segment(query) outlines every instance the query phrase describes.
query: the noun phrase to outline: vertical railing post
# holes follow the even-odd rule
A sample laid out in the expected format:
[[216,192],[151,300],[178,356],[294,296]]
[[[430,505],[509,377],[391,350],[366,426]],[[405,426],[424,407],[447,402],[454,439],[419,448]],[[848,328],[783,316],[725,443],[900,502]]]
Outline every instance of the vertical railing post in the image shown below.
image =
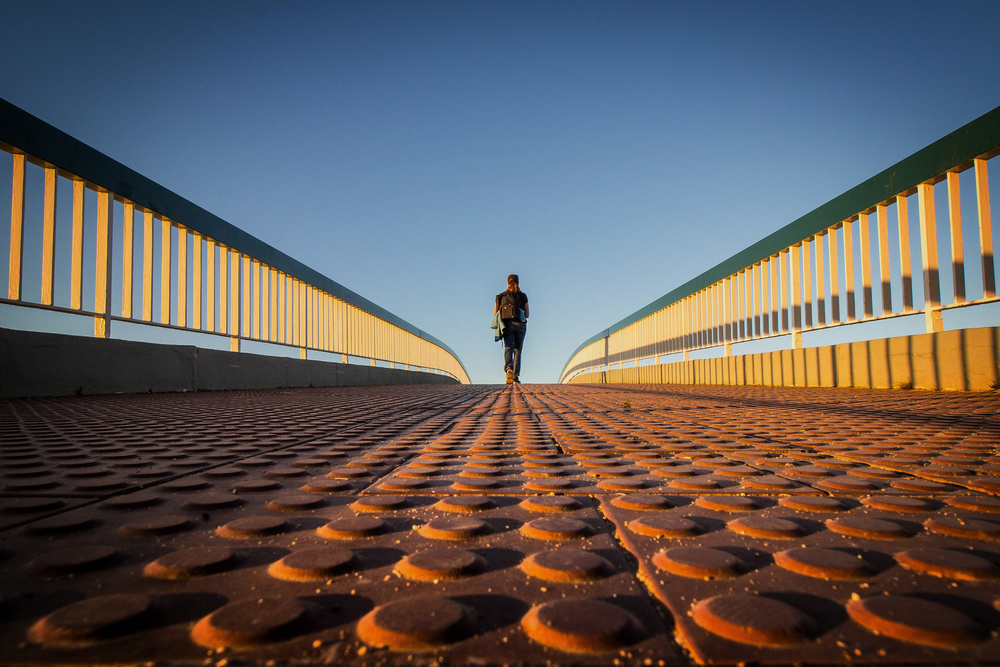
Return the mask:
[[41,294],[40,303],[44,305],[52,305],[54,296],[56,220],[56,208],[57,170],[52,167],[45,167],[43,218],[42,260],[41,275]]
[[684,352],[684,361],[687,361],[688,355],[688,351],[694,346],[694,335],[691,330],[691,297],[688,296],[681,299],[680,308],[680,341],[681,351]]
[[252,273],[252,327],[250,331],[249,337],[255,340],[261,340],[261,265],[259,261],[255,259],[250,259],[250,270]]
[[20,301],[22,296],[23,249],[26,171],[26,155],[14,153],[13,158],[13,174],[12,181],[11,214],[8,294],[9,300]]
[[188,268],[187,239],[187,229],[178,225],[177,233],[177,325],[181,327],[187,327]]
[[146,208],[143,212],[143,263],[142,312],[142,320],[146,322],[152,322],[153,285],[154,241],[154,213]]
[[[710,287],[702,290],[698,294],[698,330],[701,334],[701,341],[698,347],[706,347],[712,344],[712,310],[709,301],[710,291]],[[619,346],[619,357],[618,361],[621,361],[621,346]]]
[[730,344],[728,350],[731,355],[731,344],[739,340],[739,329],[741,313],[739,298],[741,293],[740,286],[740,281],[741,273],[737,272],[726,280],[728,293],[727,304],[728,313],[727,320],[728,335],[727,340]]
[[711,346],[714,342],[714,334],[713,319],[714,321],[712,294],[713,292],[713,286],[709,286],[701,291],[701,296],[699,304],[700,327],[699,328],[702,333],[702,346]]
[[861,212],[858,219],[860,240],[862,285],[863,318],[868,319],[874,317],[871,252],[870,231],[869,217],[867,212]]
[[98,200],[96,234],[95,289],[95,337],[104,338],[110,337],[111,286],[112,262],[111,250],[112,246],[112,209],[111,205],[112,197],[111,193],[102,190],[98,192]]
[[898,222],[898,232],[900,255],[900,264],[902,291],[903,312],[909,312],[913,310],[912,268],[911,255],[910,226],[908,212],[908,197],[904,194],[896,195],[896,202]]
[[724,339],[727,344],[727,354],[731,353],[731,345],[737,337],[736,334],[738,327],[736,319],[736,292],[738,285],[738,274],[734,274],[724,279],[723,283],[725,328],[724,331],[725,335]]
[[328,332],[325,351],[332,352],[336,349],[335,344],[335,303],[333,295],[327,295],[327,332]]
[[884,203],[877,206],[878,241],[882,307],[881,315],[891,314],[893,310],[892,306],[890,256],[888,233],[887,207]]
[[949,171],[946,176],[947,182],[950,232],[951,260],[952,266],[954,299],[955,303],[963,303],[966,299],[966,283],[963,246],[961,214],[960,178],[957,172]]
[[991,212],[987,163],[986,159],[975,159],[974,164],[976,181],[979,222],[979,233],[984,293],[984,297],[988,298],[996,296],[996,282],[991,225]]
[[271,307],[271,271],[269,266],[263,264],[255,268],[255,272],[262,273],[260,286],[261,290],[259,299],[261,304],[260,340],[271,341],[272,310]]
[[781,284],[779,280],[780,269],[779,264],[779,254],[775,254],[770,257],[768,261],[770,270],[770,280],[769,291],[770,295],[771,329],[771,334],[779,334],[781,331],[781,325],[780,321],[782,297],[781,296]]
[[206,304],[206,329],[211,332],[216,332],[216,291],[217,287],[216,272],[216,244],[214,240],[206,237],[205,241],[206,243],[206,287],[205,291],[207,303]]
[[685,328],[685,349],[690,350],[694,349],[697,345],[696,316],[695,304],[697,295],[693,294],[686,297],[684,306]]
[[790,331],[789,312],[789,285],[790,251],[786,249],[778,253],[778,272],[780,288],[780,330],[782,333]]
[[83,280],[84,216],[85,183],[80,180],[73,180],[73,189],[72,233],[71,250],[70,308],[77,310],[82,309]]
[[[715,285],[711,285],[703,290],[702,299],[702,329],[704,333],[703,345],[710,346],[716,342],[717,331],[715,327]],[[622,345],[623,350],[625,345]]]
[[279,311],[279,295],[280,291],[279,274],[278,270],[270,267],[269,271],[271,287],[271,323],[269,335],[269,340],[277,343],[278,337],[278,330],[281,319]]
[[285,281],[285,315],[286,319],[285,328],[285,342],[291,345],[295,343],[294,333],[295,327],[295,306],[294,279],[290,276],[286,276]]
[[687,296],[686,313],[688,339],[688,343],[686,347],[689,349],[695,349],[698,344],[697,321],[697,312],[696,308],[697,300],[697,293]]
[[720,282],[713,285],[709,294],[709,308],[710,316],[709,325],[712,331],[711,344],[718,344],[722,342],[722,317],[721,304],[722,284]]
[[690,348],[693,350],[701,347],[701,292],[695,292],[691,297],[689,326],[691,327],[691,344]]
[[272,316],[271,327],[271,338],[273,342],[280,342],[282,338],[282,333],[281,328],[284,323],[284,317],[282,311],[284,304],[283,284],[282,279],[283,274],[279,269],[273,268],[271,271],[271,284],[272,288],[271,297]]
[[287,277],[285,273],[279,271],[277,275],[277,282],[276,287],[278,303],[277,308],[277,339],[280,344],[286,343],[286,328],[288,320],[286,313],[287,302],[286,299],[286,291]]
[[192,323],[192,328],[201,330],[202,326],[203,302],[202,296],[203,288],[203,237],[198,233],[192,232]]
[[764,258],[758,263],[757,280],[758,284],[759,314],[759,322],[760,330],[759,335],[763,337],[770,335],[771,331],[770,273],[769,270],[770,258]]
[[[709,325],[710,312],[708,306],[708,288],[702,290],[698,293],[697,326],[700,338],[699,341],[699,347],[705,347],[710,344],[710,338],[711,333]],[[617,361],[621,362],[621,346],[619,345],[616,351],[618,354]],[[620,340],[620,335],[616,337]]]
[[854,247],[852,230],[853,220],[848,220],[843,223],[843,236],[845,276],[845,292],[847,311],[847,321],[850,322],[856,319],[856,301],[855,297],[856,283],[856,274],[854,264]]
[[722,308],[723,302],[723,281],[719,281],[713,286],[710,303],[711,311],[711,323],[714,333],[712,342],[715,344],[720,344],[724,342],[723,322],[723,312]]
[[304,326],[304,343],[303,347],[305,351],[314,346],[315,336],[315,323],[314,294],[312,286],[307,284],[303,284],[304,295],[304,307],[303,311],[305,315]]
[[298,281],[290,277],[287,284],[288,312],[289,321],[288,324],[288,339],[289,343],[298,347],[300,346],[298,337],[300,333],[299,321],[298,317],[299,309],[299,299],[298,295],[299,286]]
[[241,338],[252,339],[251,318],[251,257],[241,254],[242,259],[240,287],[241,320],[239,332]]
[[311,297],[310,300],[310,327],[311,335],[309,348],[316,349],[320,347],[318,343],[319,337],[319,325],[320,321],[319,312],[319,290],[311,286],[309,288]]
[[813,311],[814,307],[813,286],[813,252],[816,236],[803,241],[802,248],[803,268],[802,272],[804,283],[804,295],[803,299],[804,321],[804,327],[810,330],[813,326]]
[[740,331],[743,316],[740,299],[742,292],[741,287],[742,271],[736,271],[729,279],[729,301],[728,299],[730,340],[732,342],[737,342],[741,340]]
[[734,326],[735,337],[738,341],[742,341],[746,336],[746,317],[747,313],[746,304],[746,283],[747,269],[743,269],[737,274],[735,291],[734,296],[736,300],[734,315],[736,319]]
[[241,295],[242,281],[240,275],[241,267],[240,254],[234,250],[229,257],[230,269],[230,294],[229,299],[231,312],[229,329],[231,337],[231,351],[238,353],[241,349],[241,341],[242,299]]
[[230,284],[228,272],[229,270],[229,249],[223,245],[219,245],[219,286],[218,290],[219,294],[219,326],[218,331],[223,334],[227,334],[230,332],[229,323],[229,288]]
[[791,327],[793,334],[793,346],[797,349],[802,347],[801,331],[802,327],[802,297],[801,272],[802,264],[801,259],[802,245],[792,245],[790,255],[791,283]]
[[299,281],[296,281],[298,296],[297,301],[298,305],[297,330],[297,341],[300,352],[300,358],[305,359],[307,355],[307,344],[308,344],[306,327],[307,323],[307,314],[306,310],[307,306],[305,285]]
[[841,320],[840,292],[839,285],[839,274],[840,268],[838,248],[838,244],[837,227],[833,227],[827,235],[829,256],[830,286],[831,316],[830,320],[831,324],[838,324]]
[[730,317],[731,309],[731,277],[728,277],[719,282],[719,301],[720,299],[719,309],[721,333],[721,343],[726,344],[731,343]]
[[940,285],[937,243],[936,216],[934,206],[934,186],[930,183],[923,183],[918,186],[922,262],[923,268],[924,298],[924,304],[926,327],[928,333],[942,332],[943,328],[940,306]]
[[[373,317],[369,314],[367,318],[368,323],[371,330],[371,339],[370,362],[372,367],[376,366],[377,348],[377,338],[376,334],[377,328],[377,324]],[[440,364],[434,363],[434,367]],[[435,362],[437,362],[436,354],[435,356]]]
[[171,307],[171,234],[172,224],[165,216],[161,221],[161,278],[160,311],[160,323],[165,324],[170,323]]
[[664,311],[663,316],[663,321],[661,331],[664,340],[659,352],[655,363],[660,363],[660,356],[668,354],[672,351],[673,339],[674,332],[673,329],[673,316],[674,310],[672,306],[668,306]]
[[815,272],[816,278],[816,289],[817,301],[816,306],[817,324],[820,326],[825,326],[827,322],[826,275],[826,251],[824,247],[824,239],[828,241],[835,232],[824,232],[816,236],[815,251],[816,268]]
[[[338,328],[340,339],[340,346],[343,352],[342,357],[342,363],[349,363],[349,326],[347,306],[346,302],[342,301],[338,301],[338,317],[339,319]],[[415,365],[419,366],[420,354],[419,340],[415,341],[417,348],[415,355]]]
[[132,318],[132,311],[134,291],[133,286],[134,256],[134,203],[125,200],[123,208],[123,224],[122,273],[122,317],[128,319]]

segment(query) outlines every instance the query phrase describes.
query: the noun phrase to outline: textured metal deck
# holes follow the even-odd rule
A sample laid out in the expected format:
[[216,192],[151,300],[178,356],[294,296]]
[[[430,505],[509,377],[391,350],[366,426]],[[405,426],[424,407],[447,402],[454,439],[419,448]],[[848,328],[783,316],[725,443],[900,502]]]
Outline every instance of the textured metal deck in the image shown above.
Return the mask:
[[0,663],[7,665],[370,663],[374,664],[829,664],[1000,663],[1000,399],[997,395],[717,387],[515,386],[347,388],[0,401]]

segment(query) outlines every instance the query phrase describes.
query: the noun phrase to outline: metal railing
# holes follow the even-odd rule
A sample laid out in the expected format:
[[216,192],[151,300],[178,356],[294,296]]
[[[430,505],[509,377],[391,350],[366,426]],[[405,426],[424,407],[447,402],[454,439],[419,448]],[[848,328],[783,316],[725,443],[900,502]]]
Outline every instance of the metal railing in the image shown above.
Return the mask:
[[[803,346],[802,335],[852,324],[923,314],[925,332],[941,332],[943,312],[997,301],[989,186],[990,160],[1000,152],[1000,112],[997,108],[749,247],[581,344],[567,361],[559,381],[566,382],[581,374],[637,365],[689,359],[692,352],[715,348],[720,357],[734,354],[733,345],[766,339],[792,350]],[[975,262],[966,262],[965,247],[974,245]],[[947,227],[937,225],[941,212],[947,219]]]
[[312,353],[327,353],[337,362],[362,361],[447,375],[468,384],[468,375],[460,360],[445,344],[321,274],[7,102],[0,99],[0,149],[12,155],[9,240],[9,268],[5,304],[91,318],[95,337],[110,337],[113,323],[132,323],[174,332],[193,332],[229,340],[228,349],[239,352],[249,342],[279,345],[305,359]]

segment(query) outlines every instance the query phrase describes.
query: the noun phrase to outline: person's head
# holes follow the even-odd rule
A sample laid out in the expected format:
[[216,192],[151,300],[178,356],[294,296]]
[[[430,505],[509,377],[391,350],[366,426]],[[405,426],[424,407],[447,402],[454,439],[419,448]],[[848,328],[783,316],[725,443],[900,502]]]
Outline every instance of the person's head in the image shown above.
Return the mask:
[[508,290],[517,292],[519,289],[519,279],[517,274],[510,274],[507,280]]

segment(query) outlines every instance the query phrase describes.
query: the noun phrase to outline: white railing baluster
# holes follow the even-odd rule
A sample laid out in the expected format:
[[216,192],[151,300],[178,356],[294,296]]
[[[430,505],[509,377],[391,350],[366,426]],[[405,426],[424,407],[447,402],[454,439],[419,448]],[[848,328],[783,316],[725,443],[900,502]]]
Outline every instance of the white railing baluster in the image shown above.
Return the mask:
[[57,172],[55,168],[45,167],[43,218],[41,285],[41,293],[40,302],[44,305],[52,305],[54,296],[55,268],[56,211]]
[[893,312],[892,303],[891,276],[887,207],[885,203],[877,205],[878,248],[882,306],[880,315],[888,315]]
[[23,255],[24,221],[26,172],[26,155],[14,153],[13,158],[13,167],[11,209],[10,245],[8,284],[8,298],[15,301],[20,301],[22,296]]
[[217,332],[216,321],[216,301],[217,287],[216,264],[216,243],[212,240],[206,237],[205,242],[206,268],[205,273],[206,289],[205,287],[206,305],[206,329],[211,332]]
[[192,327],[197,330],[202,329],[203,301],[202,297],[203,283],[203,240],[200,234],[191,231],[192,255],[192,279],[191,283],[192,301]]
[[846,220],[842,228],[843,234],[844,264],[845,270],[845,293],[847,312],[847,322],[856,320],[856,277],[854,259],[853,220]]
[[154,213],[148,209],[143,211],[143,260],[142,273],[143,277],[142,292],[142,320],[146,322],[152,322],[154,255]]
[[864,320],[874,317],[872,276],[870,226],[868,213],[862,212],[858,218],[861,259],[861,267],[863,314]]
[[951,255],[954,299],[954,303],[964,303],[966,299],[966,281],[963,246],[961,215],[961,202],[959,173],[950,170],[946,175],[947,183]]
[[130,319],[132,315],[133,298],[134,294],[133,287],[134,257],[134,203],[125,200],[123,207],[123,246],[122,269],[122,307],[121,314],[123,318]]
[[913,298],[912,268],[911,255],[910,226],[908,212],[908,197],[902,194],[895,197],[898,220],[898,231],[900,254],[900,265],[902,290],[903,312],[912,312],[914,307]]
[[73,198],[70,285],[70,308],[74,310],[82,310],[84,251],[84,216],[85,182],[78,180],[73,180]]
[[996,297],[996,279],[991,226],[991,213],[987,163],[985,159],[977,158],[974,163],[977,191],[977,204],[979,219],[979,229],[980,249],[984,291],[984,298]]
[[918,187],[921,252],[923,271],[924,299],[924,308],[927,332],[938,332],[943,329],[940,310],[941,300],[938,261],[936,218],[934,203],[934,186],[930,183],[921,183]]
[[824,232],[816,236],[815,253],[816,267],[815,271],[816,283],[817,307],[816,306],[817,325],[821,327],[826,326],[827,322],[827,304],[828,304],[826,287],[827,283],[826,278],[827,263],[825,262],[826,252],[824,245],[828,242],[835,232]]
[[106,191],[99,191],[97,212],[95,266],[95,337],[104,338],[110,336],[111,294],[111,287],[110,282],[112,271],[111,267],[112,219],[111,194]]
[[187,326],[188,278],[188,248],[187,231],[183,226],[176,226],[177,246],[177,325],[182,328]]

